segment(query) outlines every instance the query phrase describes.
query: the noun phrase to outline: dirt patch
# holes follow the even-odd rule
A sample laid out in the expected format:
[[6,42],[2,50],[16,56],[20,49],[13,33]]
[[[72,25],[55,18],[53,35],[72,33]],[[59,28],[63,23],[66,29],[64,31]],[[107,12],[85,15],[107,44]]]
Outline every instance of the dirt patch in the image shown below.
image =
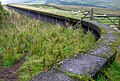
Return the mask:
[[23,52],[25,53],[23,57],[15,64],[12,66],[8,68],[2,69],[4,70],[0,70],[0,79],[2,79],[4,81],[16,81],[18,79],[18,75],[19,75],[17,72],[18,68],[22,66],[22,65],[25,61],[26,60],[26,56],[30,55],[29,54],[28,52]]

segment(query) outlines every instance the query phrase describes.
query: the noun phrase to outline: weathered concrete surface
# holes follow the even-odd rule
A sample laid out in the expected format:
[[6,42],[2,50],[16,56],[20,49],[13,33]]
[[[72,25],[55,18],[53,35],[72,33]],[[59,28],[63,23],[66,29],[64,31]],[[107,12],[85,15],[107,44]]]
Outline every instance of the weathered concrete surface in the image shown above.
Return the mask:
[[102,58],[90,55],[86,54],[82,55],[79,55],[75,57],[70,58],[67,60],[66,60],[62,62],[64,63],[59,65],[59,69],[61,69],[61,71],[66,72],[68,72],[81,75],[85,75],[92,76],[97,73],[97,72],[107,60],[106,58]]
[[50,71],[40,74],[30,80],[31,81],[79,81],[77,80],[71,79],[71,78],[61,72],[58,71],[54,69],[51,69]]
[[90,54],[98,57],[109,58],[113,55],[113,51],[112,53],[111,49],[112,51],[111,47],[103,44],[104,45],[99,45],[99,47],[97,47],[88,54]]
[[104,41],[104,43],[109,45],[110,44],[116,41],[117,39],[117,37],[115,35],[111,34],[105,34],[105,35],[101,37]]

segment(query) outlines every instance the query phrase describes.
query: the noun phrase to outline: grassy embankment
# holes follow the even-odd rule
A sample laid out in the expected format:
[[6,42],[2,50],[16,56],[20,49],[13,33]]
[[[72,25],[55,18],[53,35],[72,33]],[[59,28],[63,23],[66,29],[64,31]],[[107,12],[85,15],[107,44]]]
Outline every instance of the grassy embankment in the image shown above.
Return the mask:
[[0,24],[2,24],[4,18],[6,17],[7,13],[3,8],[3,7],[0,2]]
[[39,73],[47,70],[54,66],[56,64],[65,59],[78,53],[78,52],[83,53],[89,50],[90,47],[95,43],[95,39],[93,35],[91,33],[85,34],[84,35],[81,28],[74,30],[70,27],[65,28],[58,26],[60,25],[55,25],[37,20],[21,15],[17,13],[13,13],[7,18],[5,20],[0,28],[0,63],[1,61],[0,70],[1,70],[4,68],[9,67],[13,65],[18,62],[19,59],[21,58],[27,53],[28,55],[25,62],[24,63],[20,68],[18,71],[18,76],[19,74],[20,81],[27,81],[31,78]]

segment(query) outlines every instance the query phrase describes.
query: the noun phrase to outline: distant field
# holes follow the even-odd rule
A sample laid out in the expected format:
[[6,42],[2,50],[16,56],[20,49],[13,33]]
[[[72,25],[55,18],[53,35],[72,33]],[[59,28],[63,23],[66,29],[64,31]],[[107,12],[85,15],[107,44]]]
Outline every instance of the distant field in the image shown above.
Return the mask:
[[[113,15],[118,16],[119,15],[120,17],[120,10],[113,10],[105,8],[102,8],[90,7],[76,6],[71,6],[61,5],[51,4],[47,5],[35,4],[32,4],[28,6],[31,6],[36,7],[43,11],[49,12],[50,13],[57,14],[61,15],[75,18],[79,19],[83,17],[84,15],[83,14],[87,11],[89,11],[93,8],[94,16],[98,16],[106,14],[107,15]],[[103,18],[105,17],[101,18],[96,18],[96,21],[106,24],[114,24],[107,18]],[[80,11],[80,13],[74,14],[73,15],[72,10],[75,11]],[[114,23],[118,24],[119,22],[118,18]],[[113,18],[109,18],[112,19],[114,21],[115,18],[116,20],[116,17],[111,17]],[[102,21],[100,20],[103,19]],[[88,17],[90,17],[89,15]]]
[[84,6],[91,7],[89,6],[93,7],[104,8],[108,8],[120,10],[120,0],[33,0],[28,3],[26,4],[36,4],[34,3],[38,4],[42,4],[41,3],[45,4],[54,3],[54,4],[57,3],[55,4],[68,5],[72,5],[76,6],[74,5],[79,6]]
[[120,10],[114,10],[106,8],[90,7],[80,6],[76,6],[64,5],[60,5],[56,4],[58,5],[54,4],[50,4],[50,5],[54,5],[61,8],[71,10],[81,10],[82,12],[91,10],[91,8],[94,8],[94,12],[96,13],[107,14],[111,14],[120,15]]
[[[65,5],[53,4],[49,4],[49,7],[47,7],[47,9],[52,8],[50,6],[54,6],[59,8],[67,10],[71,10],[72,12],[72,10],[76,11],[80,10],[82,14],[83,13],[86,11],[89,11],[93,8],[94,9],[94,13],[105,14],[119,15],[120,15],[120,10],[114,10],[106,8],[102,8],[92,7],[76,6]],[[31,4],[28,6],[31,6],[44,9],[43,5],[39,4]],[[56,9],[55,7],[54,9]],[[48,9],[48,11],[49,11],[49,10]]]
[[[94,13],[98,15],[98,13],[102,15],[102,14],[106,14],[110,15],[108,14],[113,15],[120,15],[120,10],[113,10],[105,8],[89,7],[77,6],[64,5],[54,4],[45,5],[37,4],[28,4],[24,5],[20,4],[11,4],[13,5],[24,8],[37,10],[40,11],[46,12],[59,15],[70,17],[77,18],[79,19],[85,15],[82,15],[86,12],[84,11],[89,11],[93,8],[94,12]],[[73,11],[71,10],[76,11],[80,11],[80,13],[75,14],[71,12]],[[65,9],[63,10],[59,10],[61,9]],[[60,9],[58,9],[59,7]]]
[[62,3],[60,4],[69,5],[74,5],[83,6],[87,6],[98,7],[101,8],[99,7],[104,8],[109,8],[116,9],[120,9],[120,0],[65,0],[60,2]]
[[[73,18],[80,19],[84,17],[85,12],[87,12],[91,10],[93,8],[93,10],[94,16],[98,16],[109,15],[120,16],[120,10],[113,10],[105,8],[101,8],[91,7],[75,6],[61,5],[51,4],[47,5],[39,4],[11,4],[12,6],[19,7],[27,9],[34,10],[47,13],[54,14],[59,16],[63,16]],[[115,17],[109,18],[112,19],[112,22],[106,17],[102,17],[104,18],[96,18],[93,20],[97,20],[96,21],[101,23],[113,25],[113,23],[111,23],[115,20],[114,24],[115,22],[118,26],[119,20]],[[87,17],[89,17],[89,18],[86,19],[90,19],[90,13]],[[77,12],[79,11],[79,13],[76,13]],[[71,11],[75,11],[75,13],[74,12]],[[102,19],[102,21],[100,20]]]
[[[61,15],[69,17],[77,18],[78,19],[84,16],[83,15],[81,12],[76,14],[72,13],[72,10],[66,10],[68,9],[64,10],[61,10],[56,8],[52,6],[45,6],[41,5],[43,6],[37,5],[29,5],[32,6],[39,8],[41,11],[45,11],[53,14]],[[60,9],[65,9],[63,8],[62,8]]]

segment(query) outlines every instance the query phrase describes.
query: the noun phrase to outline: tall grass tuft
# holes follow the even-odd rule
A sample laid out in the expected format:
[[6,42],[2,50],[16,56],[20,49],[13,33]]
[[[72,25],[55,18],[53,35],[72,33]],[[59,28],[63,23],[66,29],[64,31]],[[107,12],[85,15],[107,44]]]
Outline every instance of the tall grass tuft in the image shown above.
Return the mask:
[[0,25],[5,17],[6,17],[7,13],[4,9],[2,5],[1,6],[1,1],[0,4]]

